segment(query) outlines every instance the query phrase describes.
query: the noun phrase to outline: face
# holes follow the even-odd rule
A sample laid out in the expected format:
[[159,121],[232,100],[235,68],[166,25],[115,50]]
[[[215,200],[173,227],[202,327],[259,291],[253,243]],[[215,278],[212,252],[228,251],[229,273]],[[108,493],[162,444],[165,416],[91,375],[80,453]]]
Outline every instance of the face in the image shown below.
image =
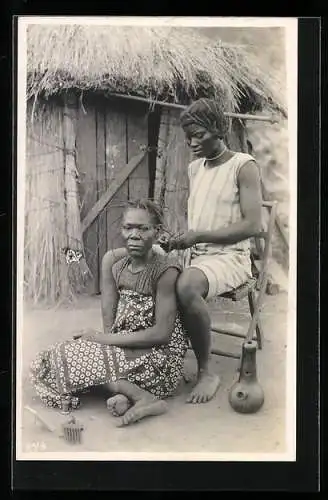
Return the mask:
[[217,136],[210,132],[205,128],[195,124],[193,125],[189,125],[184,128],[187,140],[192,152],[195,157],[210,157],[217,152],[220,145],[220,140]]
[[139,257],[146,256],[153,244],[158,234],[158,227],[155,226],[151,217],[147,210],[136,208],[129,208],[124,215],[122,229],[122,235],[126,243],[126,245],[129,255]]

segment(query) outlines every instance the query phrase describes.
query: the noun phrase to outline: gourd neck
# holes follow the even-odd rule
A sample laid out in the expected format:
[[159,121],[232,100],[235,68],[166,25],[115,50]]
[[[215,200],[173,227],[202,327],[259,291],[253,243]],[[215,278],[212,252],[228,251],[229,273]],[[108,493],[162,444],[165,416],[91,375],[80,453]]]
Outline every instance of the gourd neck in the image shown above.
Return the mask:
[[239,379],[246,383],[251,383],[257,380],[256,359],[256,344],[253,342],[244,344],[243,349],[242,360]]

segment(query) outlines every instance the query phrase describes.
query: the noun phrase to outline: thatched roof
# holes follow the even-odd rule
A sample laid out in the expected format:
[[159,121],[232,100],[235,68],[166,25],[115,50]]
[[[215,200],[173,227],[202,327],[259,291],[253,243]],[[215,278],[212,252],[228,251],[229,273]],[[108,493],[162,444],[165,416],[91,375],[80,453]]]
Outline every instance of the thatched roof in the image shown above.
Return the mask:
[[53,95],[70,88],[87,91],[115,92],[185,104],[198,97],[206,96],[224,99],[227,111],[250,112],[256,110],[268,109],[281,112],[285,115],[283,102],[277,91],[277,82],[259,67],[259,62],[252,57],[241,47],[219,42],[213,43],[189,28],[70,25],[28,25],[27,82],[28,98],[42,94]]

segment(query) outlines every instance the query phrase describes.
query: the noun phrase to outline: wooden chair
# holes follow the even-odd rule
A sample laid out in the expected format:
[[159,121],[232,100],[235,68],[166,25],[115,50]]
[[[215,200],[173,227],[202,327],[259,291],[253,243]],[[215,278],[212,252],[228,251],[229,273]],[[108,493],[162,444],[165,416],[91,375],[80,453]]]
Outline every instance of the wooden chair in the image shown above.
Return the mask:
[[[255,238],[256,254],[257,259],[252,255],[252,261],[253,277],[239,287],[231,291],[220,296],[236,302],[248,297],[249,310],[251,319],[247,331],[243,333],[231,330],[224,326],[220,327],[213,325],[212,332],[234,337],[242,338],[247,341],[256,339],[259,349],[262,349],[263,341],[263,331],[260,318],[261,309],[266,290],[268,275],[268,265],[272,244],[272,238],[275,224],[277,209],[277,201],[268,202],[264,201],[262,206],[269,211],[269,217],[267,225],[267,229]],[[238,359],[241,359],[241,353],[235,353],[212,348],[211,353],[216,355]]]

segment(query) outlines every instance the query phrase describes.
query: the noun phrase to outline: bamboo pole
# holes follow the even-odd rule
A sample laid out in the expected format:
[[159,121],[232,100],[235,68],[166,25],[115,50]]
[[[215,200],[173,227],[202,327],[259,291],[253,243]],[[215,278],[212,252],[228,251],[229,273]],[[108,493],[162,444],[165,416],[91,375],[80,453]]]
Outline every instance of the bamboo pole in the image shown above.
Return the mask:
[[[130,100],[138,101],[169,108],[182,110],[186,108],[186,106],[180,104],[154,100],[137,96],[119,94],[115,93],[110,93],[109,96]],[[270,116],[245,114],[230,112],[223,113],[228,117],[240,119],[245,120],[249,120],[269,122],[272,124],[277,123],[280,120],[272,115]]]

